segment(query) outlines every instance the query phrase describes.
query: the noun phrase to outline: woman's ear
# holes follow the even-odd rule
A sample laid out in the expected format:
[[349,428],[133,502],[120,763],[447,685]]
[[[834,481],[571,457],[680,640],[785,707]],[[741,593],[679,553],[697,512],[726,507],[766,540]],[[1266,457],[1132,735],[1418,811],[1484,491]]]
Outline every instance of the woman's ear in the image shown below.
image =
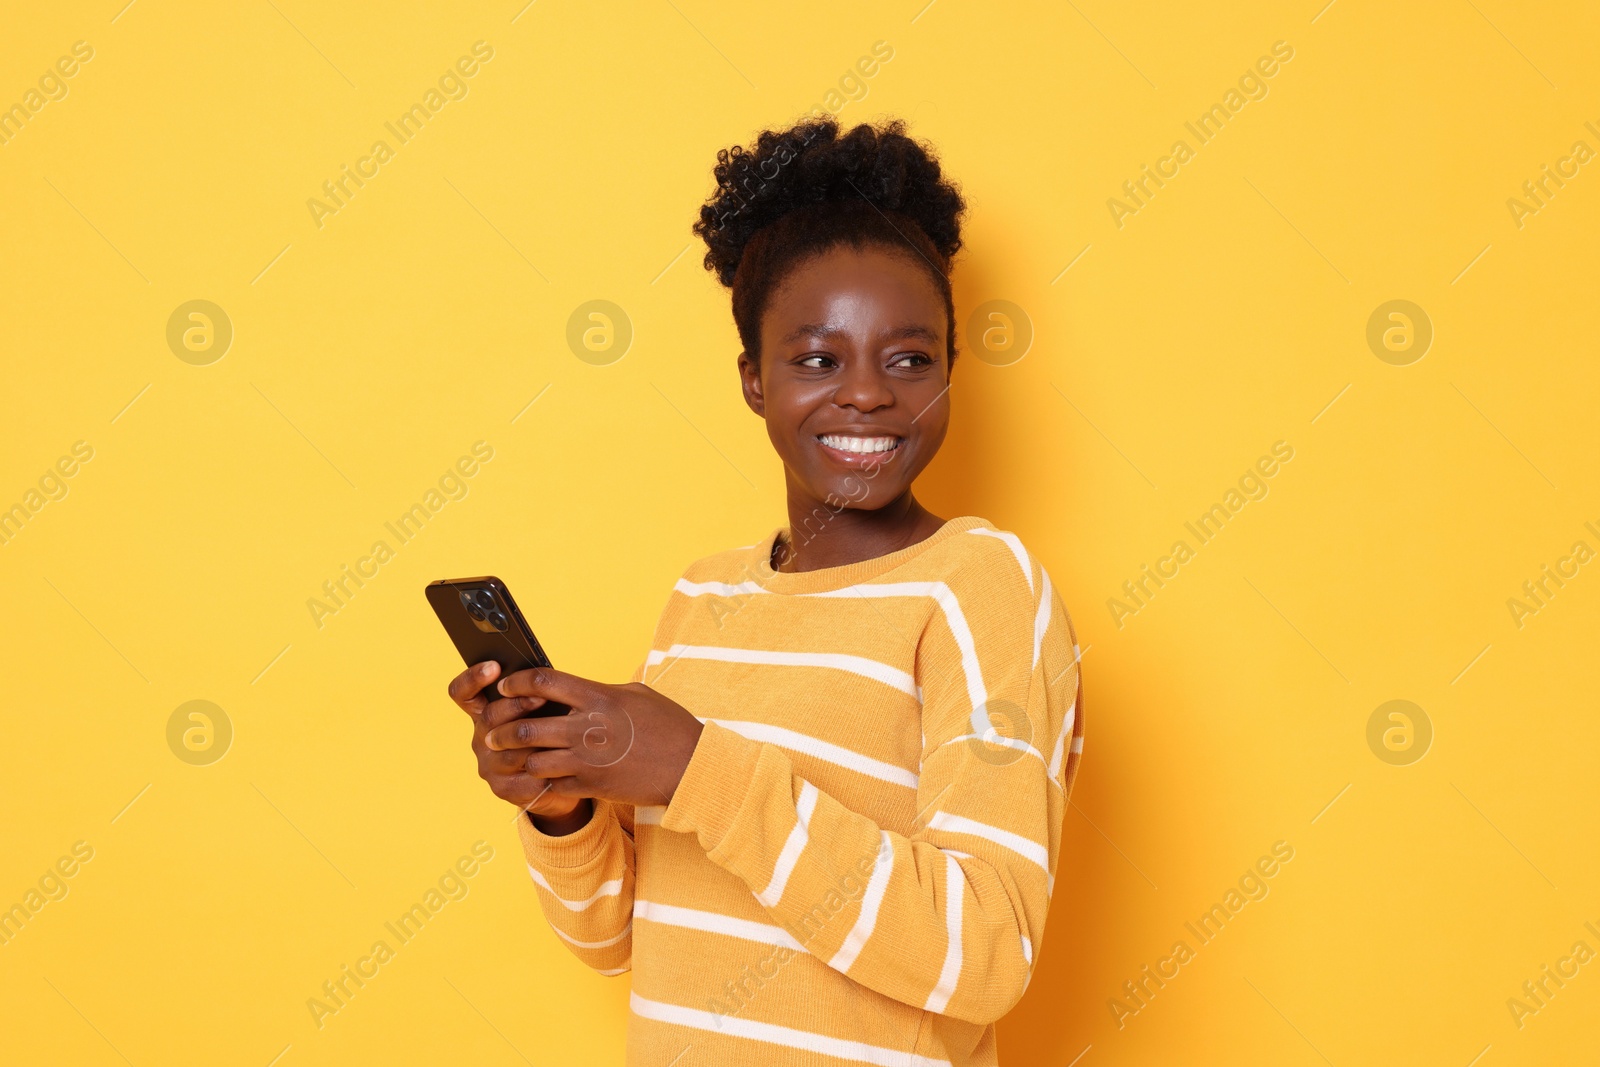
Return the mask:
[[743,395],[747,406],[760,417],[765,418],[765,404],[759,362],[748,353],[742,351],[737,359]]

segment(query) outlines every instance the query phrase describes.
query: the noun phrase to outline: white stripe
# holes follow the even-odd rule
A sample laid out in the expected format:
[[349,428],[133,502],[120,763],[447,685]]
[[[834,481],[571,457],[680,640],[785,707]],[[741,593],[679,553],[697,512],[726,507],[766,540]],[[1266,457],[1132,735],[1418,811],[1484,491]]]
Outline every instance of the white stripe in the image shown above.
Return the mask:
[[1077,736],[1072,740],[1070,747],[1070,751],[1075,754],[1081,754],[1083,750],[1083,736]]
[[694,583],[681,578],[675,583],[674,590],[695,598],[703,595],[730,596],[765,593],[765,589],[753,581],[731,584],[715,581]]
[[972,528],[969,533],[993,537],[1002,541],[1008,545],[1016,558],[1028,583],[1030,593],[1034,588],[1031,564],[1029,557],[1019,538],[1013,533],[985,528]]
[[928,822],[929,829],[982,837],[1014,852],[1035,863],[1049,874],[1048,858],[1045,847],[1023,836],[1007,830],[940,810]]
[[863,657],[848,654],[739,649],[722,647],[674,644],[668,651],[650,650],[647,659],[647,667],[656,665],[668,659],[692,659],[763,665],[820,667],[844,671],[884,683],[912,697],[920,699],[918,687],[911,675],[892,666]]
[[1022,952],[1025,960],[1031,967],[1033,960],[1032,943],[1026,935],[1022,935],[1021,942]]
[[786,728],[760,723],[721,719],[706,719],[752,740],[774,744],[893,784],[916,788],[919,782],[918,774],[906,769]]
[[1061,772],[1062,762],[1066,739],[1072,734],[1075,722],[1076,708],[1076,697],[1073,704],[1069,709],[1062,726],[1049,763],[1049,774],[1052,781],[1058,779]]
[[765,889],[755,894],[757,898],[767,908],[775,907],[781,898],[788,880],[808,840],[807,830],[809,819],[817,801],[819,793],[815,786],[808,782],[802,782],[801,794],[797,807],[797,821],[790,833],[776,862],[771,880]]
[[971,706],[972,731],[980,735],[991,726],[986,707],[987,697],[972,633],[965,619],[956,596],[944,582],[905,582],[901,583],[871,583],[852,586],[842,589],[801,595],[821,597],[932,597],[940,607],[960,653]]
[[[939,605],[960,652],[972,710],[973,732],[981,735],[990,725],[986,707],[987,697],[972,635],[956,596],[944,582],[906,582],[902,583],[867,583],[834,590],[799,595],[821,597],[931,597]],[[679,588],[694,595],[721,590],[744,592],[767,592],[749,581],[735,586],[724,583],[688,583],[680,579]],[[666,654],[651,650],[650,662],[660,662]],[[887,665],[866,661],[879,668],[904,674]],[[921,699],[921,695],[913,682],[907,691]],[[1024,563],[1024,571],[1032,588],[1031,569]],[[1025,551],[1018,561],[1026,558]]]
[[875,864],[875,869],[862,898],[857,919],[836,954],[829,962],[829,966],[843,973],[847,973],[873,932],[879,910],[889,882],[893,865],[892,843],[887,831],[881,831],[880,857],[883,861]]
[[958,983],[962,965],[962,941],[964,893],[966,882],[963,871],[951,853],[946,852],[946,891],[945,910],[947,941],[947,950],[938,981],[925,1002],[924,1010],[940,1013],[945,1009]]
[[[972,634],[954,593],[944,582],[904,582],[900,583],[866,583],[833,590],[799,595],[819,597],[932,597],[940,607],[960,653],[970,701],[973,733],[980,736],[993,728],[987,713],[987,696]],[[768,592],[752,582],[729,585],[725,583],[690,583],[681,579],[676,587],[687,594]],[[921,693],[910,676],[888,665],[864,660],[879,670],[892,672],[909,681],[909,685],[895,685],[921,700]],[[668,654],[652,649],[647,663],[660,663]],[[1032,589],[1031,570],[1025,563],[1023,568]],[[1024,550],[1018,562],[1027,558]],[[1080,654],[1074,644],[1075,659]],[[1015,548],[1022,548],[1018,540]]]
[[635,825],[660,825],[665,809],[661,804],[652,806],[635,807]]
[[632,922],[631,918],[619,935],[602,941],[592,942],[581,941],[570,936],[551,923],[551,927],[557,935],[575,947],[587,949],[596,949],[612,946],[627,938],[631,932]]
[[627,972],[632,967],[628,966],[612,969],[601,969],[595,972],[603,976],[617,976]]
[[573,912],[580,912],[586,910],[598,900],[614,896],[620,896],[622,883],[622,878],[613,879],[602,883],[598,890],[587,899],[579,901],[569,900],[559,896],[554,888],[539,871],[530,865],[528,869],[534,883],[545,890],[558,902]]
[[1065,747],[1065,740],[1070,730],[1070,723],[1064,725],[1053,751],[1049,766],[1049,775],[1051,782],[1059,784],[1060,771]]
[[979,741],[1017,750],[1022,753],[1039,759],[1042,764],[1046,761],[1044,755],[1024,740],[1004,736],[989,726],[989,732],[984,735],[972,734],[962,735],[941,743],[938,747],[942,748],[954,744]]
[[649,1000],[634,992],[630,996],[630,1008],[634,1014],[647,1019],[806,1051],[816,1054],[886,1067],[950,1067],[949,1061],[917,1055],[909,1052],[762,1022]]
[[633,917],[660,924],[680,927],[729,936],[751,941],[803,951],[803,946],[781,927],[737,918],[717,913],[635,899]]
[[1048,575],[1041,566],[1042,588],[1038,610],[1035,618],[1032,665],[1036,668],[1039,661],[1042,642],[1047,630],[1052,611],[1052,588]]

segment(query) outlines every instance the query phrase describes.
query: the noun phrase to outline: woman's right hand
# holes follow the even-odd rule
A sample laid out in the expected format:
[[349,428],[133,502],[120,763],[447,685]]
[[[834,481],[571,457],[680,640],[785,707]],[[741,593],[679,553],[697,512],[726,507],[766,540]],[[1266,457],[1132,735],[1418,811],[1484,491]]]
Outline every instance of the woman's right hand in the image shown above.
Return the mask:
[[527,812],[542,832],[560,836],[584,826],[593,808],[590,798],[565,795],[550,789],[548,780],[530,775],[525,764],[530,754],[541,750],[532,748],[491,750],[484,741],[489,731],[543,705],[543,699],[532,697],[498,697],[492,687],[499,677],[500,667],[493,661],[485,661],[468,668],[449,682],[448,695],[473,719],[472,749],[477,758],[479,774],[488,784],[495,795]]

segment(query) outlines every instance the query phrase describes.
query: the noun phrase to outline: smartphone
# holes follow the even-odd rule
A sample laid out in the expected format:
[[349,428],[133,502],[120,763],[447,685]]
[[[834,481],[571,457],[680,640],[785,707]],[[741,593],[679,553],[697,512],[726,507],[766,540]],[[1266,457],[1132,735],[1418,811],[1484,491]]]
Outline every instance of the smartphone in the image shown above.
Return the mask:
[[[495,576],[433,581],[425,588],[427,599],[467,666],[489,660],[499,663],[501,672],[489,689],[510,674],[535,667],[552,666],[505,584]],[[553,701],[528,714],[532,716],[566,715],[570,710],[568,706]],[[491,700],[500,698],[496,692],[485,692]]]

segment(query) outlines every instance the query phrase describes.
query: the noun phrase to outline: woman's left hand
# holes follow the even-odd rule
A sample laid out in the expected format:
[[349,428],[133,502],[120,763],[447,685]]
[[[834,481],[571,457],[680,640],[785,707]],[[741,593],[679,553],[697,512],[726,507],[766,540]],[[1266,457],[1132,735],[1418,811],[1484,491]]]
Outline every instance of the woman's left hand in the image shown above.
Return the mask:
[[484,738],[490,751],[529,749],[525,764],[528,774],[548,780],[552,793],[599,798],[637,806],[655,806],[669,803],[696,747],[703,724],[679,704],[641,683],[614,685],[595,682],[546,667],[512,673],[498,683],[500,695],[519,698],[524,711],[535,711],[548,700],[566,704],[573,710],[562,716],[523,718],[495,727]]

